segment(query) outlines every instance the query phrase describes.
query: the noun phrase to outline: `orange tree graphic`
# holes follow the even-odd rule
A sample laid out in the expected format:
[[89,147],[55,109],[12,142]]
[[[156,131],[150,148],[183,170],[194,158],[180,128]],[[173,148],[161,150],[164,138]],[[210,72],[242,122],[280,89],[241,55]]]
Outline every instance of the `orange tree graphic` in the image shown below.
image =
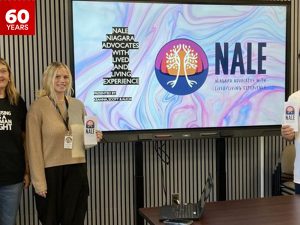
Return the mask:
[[197,84],[197,82],[188,78],[189,75],[195,74],[197,70],[198,60],[198,53],[195,53],[194,49],[190,48],[192,47],[184,44],[179,44],[175,46],[168,52],[166,54],[166,66],[169,74],[177,77],[173,80],[166,83],[171,86],[173,89],[177,83],[179,76],[185,76],[185,78],[189,86],[191,87],[195,84]]

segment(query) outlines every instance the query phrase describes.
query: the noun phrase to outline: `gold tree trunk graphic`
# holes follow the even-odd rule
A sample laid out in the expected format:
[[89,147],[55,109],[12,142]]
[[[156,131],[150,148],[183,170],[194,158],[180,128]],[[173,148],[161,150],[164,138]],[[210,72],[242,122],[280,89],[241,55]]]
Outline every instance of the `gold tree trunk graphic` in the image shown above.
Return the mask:
[[189,75],[194,74],[196,73],[197,69],[198,58],[198,54],[189,46],[183,44],[179,44],[175,46],[167,53],[166,54],[166,66],[169,74],[177,77],[173,80],[166,83],[173,88],[174,88],[178,81],[180,75],[181,76],[185,76],[188,85],[191,87],[195,84],[197,84],[197,82],[188,78]]

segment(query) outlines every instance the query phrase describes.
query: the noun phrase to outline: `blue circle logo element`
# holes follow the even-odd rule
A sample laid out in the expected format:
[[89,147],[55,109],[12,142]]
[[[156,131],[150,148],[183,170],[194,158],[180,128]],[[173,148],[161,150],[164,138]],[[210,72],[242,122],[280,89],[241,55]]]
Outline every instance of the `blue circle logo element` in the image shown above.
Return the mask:
[[155,65],[155,70],[157,78],[162,87],[169,92],[173,94],[180,95],[187,95],[192,93],[199,89],[204,83],[206,79],[208,72],[208,60],[206,55],[202,48],[196,43],[190,40],[186,39],[177,39],[169,42],[162,47],[158,54],[156,58]]

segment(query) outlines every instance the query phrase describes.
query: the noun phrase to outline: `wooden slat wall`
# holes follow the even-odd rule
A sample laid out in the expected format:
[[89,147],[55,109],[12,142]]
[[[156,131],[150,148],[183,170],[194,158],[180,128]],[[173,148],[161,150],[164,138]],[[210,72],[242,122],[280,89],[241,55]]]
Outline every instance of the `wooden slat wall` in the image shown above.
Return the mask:
[[226,158],[227,178],[227,182],[226,195],[227,199],[243,199],[248,198],[255,197],[259,196],[260,192],[259,177],[260,173],[259,169],[259,159],[260,155],[259,150],[259,142],[258,138],[232,138],[226,140]]
[[[215,140],[211,139],[204,139],[200,140],[180,140],[144,142],[144,181],[145,191],[144,195],[145,202],[145,206],[149,207],[162,205],[171,203],[171,193],[179,193],[181,203],[182,202],[196,202],[200,197],[201,191],[204,185],[205,180],[210,173],[214,179],[216,177],[215,172],[215,161],[216,147]],[[215,200],[214,191],[211,195],[211,200]]]
[[[206,176],[210,172],[215,178],[216,172],[216,139],[200,139],[198,140],[176,140],[161,142],[152,141],[143,143],[144,151],[144,192],[145,206],[156,206],[169,202],[171,193],[180,193],[181,201],[186,202],[197,201]],[[69,36],[70,0],[36,0],[36,36],[0,36],[0,56],[6,58],[12,67],[17,87],[29,106],[35,97],[35,91],[39,89],[42,72],[51,61],[61,61],[69,65],[71,61]],[[130,225],[134,224],[133,189],[134,177],[134,148],[133,143],[104,143],[87,152],[88,166],[88,173],[90,184],[89,208],[86,220],[86,225]],[[279,137],[271,136],[267,137],[229,138],[225,140],[226,155],[227,199],[240,199],[271,195],[271,174],[280,157],[281,150],[287,143]],[[299,63],[300,39],[299,35],[300,25],[300,6],[298,0],[291,1],[292,9],[291,15],[292,19],[291,29],[292,33],[291,42],[291,78],[290,83],[292,93],[300,88],[299,74]],[[34,200],[31,188],[24,191],[17,221],[17,225],[38,225],[36,212],[34,208]],[[171,157],[168,165],[162,163],[157,153],[161,154],[162,149]],[[210,195],[210,200],[216,200],[216,190]],[[263,183],[263,193],[261,193],[261,176],[265,177]],[[263,153],[260,147],[263,143]],[[260,172],[262,164],[263,175]],[[162,187],[165,183],[165,191]]]
[[88,213],[86,219],[86,225],[107,224],[133,224],[134,219],[133,200],[133,192],[134,174],[133,167],[134,163],[133,147],[133,143],[109,143],[105,144],[102,144],[97,148],[87,151],[88,167],[88,173],[90,184],[90,192],[88,209]]

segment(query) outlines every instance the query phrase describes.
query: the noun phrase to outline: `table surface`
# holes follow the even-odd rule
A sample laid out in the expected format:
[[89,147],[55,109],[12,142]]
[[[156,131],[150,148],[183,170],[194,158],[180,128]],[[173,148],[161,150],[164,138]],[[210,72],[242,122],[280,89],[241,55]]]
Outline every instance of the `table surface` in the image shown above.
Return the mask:
[[[228,225],[226,224],[235,225],[282,225],[300,225],[300,195],[293,195],[291,196],[277,196],[273,197],[252,199],[223,201],[206,203],[204,212],[200,220],[194,221],[192,225]],[[155,207],[151,208],[143,208],[139,209],[139,213],[146,221],[152,225],[161,225],[165,224],[159,221],[159,207]]]

